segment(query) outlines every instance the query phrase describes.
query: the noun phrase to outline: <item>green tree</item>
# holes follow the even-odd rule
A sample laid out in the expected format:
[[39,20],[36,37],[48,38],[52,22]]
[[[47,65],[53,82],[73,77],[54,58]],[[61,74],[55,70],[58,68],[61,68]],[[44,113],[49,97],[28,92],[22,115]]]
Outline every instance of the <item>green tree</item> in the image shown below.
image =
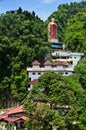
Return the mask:
[[82,12],[78,13],[72,17],[72,18],[68,20],[68,22],[66,26],[66,28],[64,32],[64,41],[68,49],[72,50],[73,51],[80,51],[86,53],[86,40],[85,36],[86,32],[86,24],[85,26],[86,20],[85,22],[86,16],[86,12]]
[[18,76],[18,74],[14,76],[13,74],[12,78],[12,81],[10,86],[11,88],[11,92],[13,100],[17,102],[14,103],[18,102],[17,103],[20,101],[24,100],[25,96],[26,98],[27,92],[27,88],[28,84],[27,86],[28,82],[28,78],[27,73],[25,70],[22,70],[19,74]]
[[79,80],[79,82],[84,90],[86,90],[86,59],[82,59],[84,60],[81,60],[77,66],[75,68],[75,72],[77,73],[75,73],[77,76]]
[[[78,98],[76,95],[80,96],[81,90],[80,85],[78,85],[78,82],[74,80],[73,84],[71,76],[69,81],[68,82],[68,78],[61,75],[55,74],[55,73],[50,71],[45,73],[39,78],[39,82],[33,87],[31,91],[28,95],[27,101],[25,103],[25,108],[28,112],[28,115],[29,119],[26,124],[27,130],[29,129],[33,130],[44,130],[42,129],[49,130],[47,129],[52,130],[54,126],[58,129],[60,130],[64,129],[65,130],[69,130],[73,125],[73,121],[78,120],[78,116],[77,111],[79,110],[75,108],[77,108],[77,102]],[[71,84],[77,86],[77,89],[71,87]],[[68,105],[68,109],[66,108]]]
[[59,5],[57,8],[57,10],[52,13],[48,18],[48,20],[46,20],[46,24],[50,22],[48,21],[51,21],[51,18],[54,17],[58,26],[58,37],[59,41],[65,42],[64,41],[64,37],[65,39],[64,33],[67,21],[75,15],[80,12],[86,12],[86,1],[83,1],[79,2],[72,2],[68,4],[69,3]]
[[[27,11],[23,11],[19,6],[19,9],[14,11],[8,11],[4,14],[1,14],[0,17],[0,73],[1,71],[0,78],[0,96],[2,103],[0,106],[2,106],[6,107],[15,104],[15,101],[20,102],[25,98],[25,93],[27,93],[27,75],[26,70],[27,66],[30,66],[34,59],[36,59],[38,56],[38,60],[41,61],[40,54],[42,57],[42,61],[43,61],[47,52],[49,48],[49,43],[46,41],[47,37],[47,29],[45,28],[45,24],[40,18],[36,16],[34,11],[31,13]],[[36,48],[37,45],[37,50]],[[5,90],[6,88],[6,92]]]

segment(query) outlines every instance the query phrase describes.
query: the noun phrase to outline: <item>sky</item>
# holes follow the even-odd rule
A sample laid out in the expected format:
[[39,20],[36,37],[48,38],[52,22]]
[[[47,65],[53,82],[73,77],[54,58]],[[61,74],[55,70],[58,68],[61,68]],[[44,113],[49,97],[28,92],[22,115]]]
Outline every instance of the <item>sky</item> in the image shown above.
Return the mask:
[[23,11],[26,10],[28,10],[30,12],[34,11],[37,16],[38,14],[38,18],[39,17],[43,20],[45,21],[50,15],[51,14],[55,11],[56,11],[59,5],[62,4],[73,2],[80,2],[83,0],[0,0],[0,14],[7,12],[5,11],[16,10],[20,7],[21,7]]

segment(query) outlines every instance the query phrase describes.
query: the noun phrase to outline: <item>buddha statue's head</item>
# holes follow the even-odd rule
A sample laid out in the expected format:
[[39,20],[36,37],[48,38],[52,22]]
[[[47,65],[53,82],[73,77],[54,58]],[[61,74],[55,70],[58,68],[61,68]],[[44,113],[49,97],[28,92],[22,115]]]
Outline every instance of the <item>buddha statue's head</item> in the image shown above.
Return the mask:
[[53,22],[56,20],[53,18],[50,20]]

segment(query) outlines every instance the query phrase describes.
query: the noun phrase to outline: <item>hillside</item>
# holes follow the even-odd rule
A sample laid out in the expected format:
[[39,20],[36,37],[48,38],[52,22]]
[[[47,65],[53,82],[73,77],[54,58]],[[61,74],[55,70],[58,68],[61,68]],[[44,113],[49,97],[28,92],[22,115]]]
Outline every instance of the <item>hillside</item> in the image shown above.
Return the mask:
[[[85,26],[86,20],[86,3],[85,1],[78,3],[70,3],[70,5],[66,4],[62,5],[59,5],[58,10],[50,15],[47,21],[43,22],[38,16],[36,16],[34,11],[31,13],[27,11],[22,11],[21,7],[18,10],[14,11],[7,11],[6,14],[1,14],[0,17],[0,98],[1,100],[0,107],[8,107],[12,105],[15,105],[23,100],[27,94],[28,76],[27,77],[26,67],[31,65],[32,61],[36,59],[42,63],[44,63],[43,62],[48,51],[50,51],[50,43],[48,42],[47,35],[47,25],[51,19],[51,17],[54,17],[58,25],[58,39],[66,44],[68,50],[77,51],[86,53],[86,45],[85,47],[86,41],[86,37],[85,39],[86,31],[86,24]],[[80,30],[81,31],[76,31],[76,30]]]
[[69,50],[82,52],[86,53],[86,37],[85,39],[86,31],[86,25],[85,27],[86,21],[86,1],[81,1],[83,2],[76,2],[68,4],[59,5],[59,6],[56,11],[51,14],[46,22],[47,24],[51,19],[53,17],[55,18],[58,25],[58,37],[59,41],[60,41],[64,42],[66,46],[68,49]]
[[[28,78],[27,75],[26,68],[29,64],[30,66],[32,62],[36,57],[41,63],[43,61],[47,52],[49,48],[49,44],[47,41],[47,28],[45,27],[45,23],[37,16],[35,16],[35,12],[29,13],[31,12],[26,11],[22,11],[22,9],[20,8],[16,11],[7,11],[6,14],[1,14],[0,17],[0,97],[1,101],[0,106],[9,106],[13,103],[14,104],[20,101],[21,101],[25,98],[27,91]],[[41,58],[40,56],[41,54]]]

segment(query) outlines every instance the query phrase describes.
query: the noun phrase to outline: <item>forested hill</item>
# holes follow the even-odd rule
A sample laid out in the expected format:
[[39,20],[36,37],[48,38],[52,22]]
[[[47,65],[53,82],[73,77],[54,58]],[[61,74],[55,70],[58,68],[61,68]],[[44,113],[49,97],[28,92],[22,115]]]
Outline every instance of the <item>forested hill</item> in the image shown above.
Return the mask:
[[68,4],[59,5],[59,6],[56,11],[51,14],[46,22],[47,23],[52,19],[50,18],[54,17],[58,25],[58,35],[59,41],[61,41],[65,43],[67,48],[68,48],[68,50],[76,51],[80,51],[86,53],[86,37],[85,39],[86,35],[86,1],[81,1],[83,2],[76,2]]
[[[36,16],[34,11],[31,13],[27,11],[22,11],[22,9],[20,7],[18,10],[14,11],[7,11],[6,14],[1,14],[0,17],[0,102],[1,100],[0,105],[3,106],[3,102],[5,106],[8,105],[10,105],[10,103],[18,101],[22,101],[25,98],[27,90],[27,81],[28,81],[26,69],[27,66],[31,65],[32,61],[36,59],[37,59],[41,62],[43,61],[49,47],[49,43],[47,41],[47,28],[45,27],[45,23],[37,16]],[[41,58],[40,56],[41,54]]]
[[77,3],[65,4],[59,6],[57,11],[51,14],[51,16],[45,22],[43,21],[37,16],[36,15],[34,11],[31,13],[27,11],[22,11],[21,7],[18,10],[14,11],[8,11],[4,14],[0,14],[0,102],[0,107],[5,106],[9,106],[18,102],[20,102],[26,97],[27,93],[27,89],[28,79],[26,69],[27,66],[31,65],[32,61],[36,58],[39,62],[43,62],[47,53],[51,48],[47,38],[47,25],[49,21],[50,23],[51,17],[54,17],[58,25],[58,35],[59,41],[61,41],[65,43],[68,49],[72,50],[73,51],[80,51],[86,53],[86,45],[85,47],[86,41],[86,2],[82,1],[84,2]]

